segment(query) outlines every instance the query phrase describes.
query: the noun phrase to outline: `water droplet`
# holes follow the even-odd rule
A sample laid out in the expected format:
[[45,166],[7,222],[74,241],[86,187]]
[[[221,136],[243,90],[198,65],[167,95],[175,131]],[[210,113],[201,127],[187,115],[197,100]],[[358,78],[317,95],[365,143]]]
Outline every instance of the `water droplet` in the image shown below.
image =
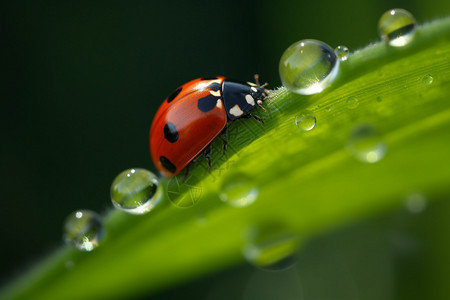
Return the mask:
[[337,47],[336,47],[334,51],[337,57],[342,61],[346,61],[348,58],[349,54],[349,50],[346,46],[340,45]]
[[392,46],[396,47],[400,47],[405,45],[409,43],[412,39],[416,28],[416,21],[413,15],[409,12],[403,9],[396,8],[398,9],[392,9],[384,13],[379,20],[378,25],[379,32],[382,37]]
[[316,118],[312,113],[308,111],[305,111],[295,117],[295,123],[297,127],[305,131],[308,131],[314,128],[316,124]]
[[222,185],[221,192],[219,196],[222,201],[234,207],[245,207],[250,205],[257,199],[259,192],[258,188],[254,184],[250,177],[245,174],[240,173],[236,174],[234,173],[228,176],[223,180]]
[[117,208],[128,213],[137,215],[146,213],[153,209],[156,204],[158,203],[161,198],[162,193],[157,176],[148,170],[136,168],[137,169],[129,169],[122,172],[114,179],[110,190],[112,203]]
[[434,78],[430,75],[426,75],[422,78],[422,82],[427,85],[429,85],[433,83]]
[[103,235],[103,227],[99,216],[95,212],[88,210],[79,210],[72,213],[67,217],[65,221],[63,230],[64,234],[64,241],[69,245],[73,246],[79,250],[86,251],[91,251],[97,247]]
[[339,63],[333,50],[326,44],[317,40],[307,39],[309,40],[302,40],[293,44],[283,52],[279,65],[279,71],[282,82],[290,91],[300,94],[308,95],[322,92],[325,88],[331,84],[337,75]]
[[198,179],[194,175],[190,175],[184,182],[176,176],[171,178],[168,182],[167,187],[167,195],[170,202],[175,206],[179,208],[187,208],[191,207],[200,201],[202,195],[203,189]]
[[424,211],[427,205],[427,200],[425,196],[419,193],[411,193],[406,197],[405,202],[406,209],[411,213],[416,214],[420,213]]
[[357,107],[358,107],[359,103],[359,100],[354,96],[352,96],[348,98],[346,103],[347,103],[348,108],[353,109]]
[[382,97],[380,96],[379,95],[376,99],[377,102],[382,102]]
[[371,163],[377,162],[383,158],[386,152],[386,145],[382,140],[376,129],[372,126],[368,125],[360,125],[355,128],[352,133],[349,141],[347,145],[347,148],[351,154],[361,161]]
[[299,246],[299,239],[297,235],[282,225],[273,224],[257,228],[253,228],[246,233],[246,242],[243,248],[243,255],[246,260],[253,265],[266,270],[277,271],[283,270],[295,264],[296,260],[294,255]]

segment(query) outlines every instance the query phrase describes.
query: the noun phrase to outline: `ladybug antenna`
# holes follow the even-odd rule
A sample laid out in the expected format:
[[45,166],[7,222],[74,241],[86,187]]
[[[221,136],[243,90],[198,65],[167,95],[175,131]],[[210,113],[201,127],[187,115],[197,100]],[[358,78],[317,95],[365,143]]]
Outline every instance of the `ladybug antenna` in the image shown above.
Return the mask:
[[259,74],[255,74],[254,77],[256,85],[260,88],[264,90],[265,94],[267,95],[272,92],[272,90],[266,89],[265,88],[268,84],[267,82],[262,85],[260,83],[259,78]]

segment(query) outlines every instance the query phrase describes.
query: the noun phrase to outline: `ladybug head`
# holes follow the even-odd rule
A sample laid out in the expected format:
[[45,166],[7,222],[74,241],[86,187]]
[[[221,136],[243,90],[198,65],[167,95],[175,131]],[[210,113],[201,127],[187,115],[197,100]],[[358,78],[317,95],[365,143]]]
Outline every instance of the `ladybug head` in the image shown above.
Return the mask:
[[258,106],[259,106],[265,111],[264,107],[262,107],[262,102],[264,101],[271,91],[265,88],[268,84],[269,83],[265,83],[262,85],[260,84],[259,79],[259,75],[255,73],[255,80],[256,84],[254,83],[248,83],[251,87],[251,95],[256,101]]
[[267,94],[265,89],[257,86],[252,86],[250,89],[251,93],[250,93],[253,98],[257,100],[261,100],[263,101],[266,96],[267,98]]

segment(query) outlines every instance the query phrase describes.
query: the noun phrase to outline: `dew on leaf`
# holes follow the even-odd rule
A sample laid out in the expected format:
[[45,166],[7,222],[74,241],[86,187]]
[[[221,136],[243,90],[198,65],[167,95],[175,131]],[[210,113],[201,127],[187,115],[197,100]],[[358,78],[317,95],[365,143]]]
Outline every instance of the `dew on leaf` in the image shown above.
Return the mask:
[[313,129],[315,127],[316,123],[316,117],[309,111],[304,111],[302,112],[296,116],[294,121],[296,126],[300,129],[304,130],[305,131],[309,131]]
[[98,245],[103,236],[103,226],[100,217],[95,212],[88,210],[79,210],[72,213],[66,218],[63,229],[63,236],[65,243],[72,246],[81,251],[93,251]]
[[397,8],[386,11],[379,20],[378,25],[378,29],[381,36],[383,38],[393,47],[399,47],[404,46],[409,43],[412,39],[414,35],[416,27],[416,21],[413,15],[409,12],[401,8]]
[[351,96],[347,99],[346,104],[347,102],[347,107],[351,109],[353,109],[357,107],[358,107],[359,103],[358,97],[357,99],[355,96]]
[[245,239],[246,239],[243,250],[243,256],[250,264],[263,269],[271,271],[280,271],[292,266],[296,263],[295,254],[299,245],[299,236],[284,226],[277,224],[266,225],[259,227],[250,229],[245,235]]
[[359,125],[353,129],[347,144],[347,148],[350,153],[360,161],[370,163],[374,163],[380,161],[384,156],[386,152],[386,146],[379,133],[373,126],[364,124],[365,125]]
[[337,57],[342,61],[346,61],[348,58],[349,54],[349,50],[346,46],[340,45],[337,47],[336,47],[334,51]]
[[431,85],[433,83],[434,79],[431,75],[428,74],[428,75],[423,76],[422,81],[423,83],[427,85]]
[[248,206],[254,202],[258,198],[259,190],[250,177],[245,174],[241,173],[234,174],[234,173],[224,178],[222,183],[220,195],[219,196],[222,201],[234,207],[244,207]]
[[332,83],[336,76],[339,68],[339,62],[332,48],[326,44],[317,40],[308,39],[296,42],[286,49],[280,60],[279,67],[280,78],[283,84],[288,89],[295,93],[306,95],[315,94],[321,92]]
[[125,212],[132,214],[143,214],[151,211],[160,200],[162,194],[158,179],[156,175],[149,171],[144,169],[134,168],[136,169],[129,169],[122,172],[115,178],[111,186],[110,192],[113,205],[117,208]]

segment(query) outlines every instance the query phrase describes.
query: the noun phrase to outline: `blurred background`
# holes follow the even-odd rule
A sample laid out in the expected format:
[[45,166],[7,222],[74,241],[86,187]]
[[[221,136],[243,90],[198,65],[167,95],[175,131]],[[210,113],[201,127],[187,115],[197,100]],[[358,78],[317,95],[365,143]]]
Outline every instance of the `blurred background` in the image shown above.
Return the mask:
[[[242,80],[252,80],[255,73],[259,73],[263,82],[268,81],[271,87],[279,86],[278,61],[285,48],[297,40],[311,38],[322,40],[333,47],[342,44],[354,50],[378,40],[377,25],[379,16],[389,8],[402,7],[413,13],[419,23],[450,15],[449,0],[371,1],[305,1],[293,0],[265,1],[168,1],[147,1],[47,1],[10,1],[0,5],[1,61],[1,137],[0,150],[1,186],[0,233],[2,238],[0,259],[2,284],[25,271],[28,267],[61,245],[61,227],[66,216],[75,209],[86,208],[102,213],[110,207],[109,193],[110,183],[119,172],[130,167],[142,167],[155,171],[148,150],[148,131],[156,109],[167,95],[181,84],[197,77],[221,75]],[[449,299],[445,283],[438,280],[450,274],[450,245],[442,241],[442,234],[450,235],[450,224],[442,214],[450,212],[449,203],[435,200],[420,215],[398,212],[333,232],[308,244],[299,255],[297,266],[281,273],[265,272],[246,266],[231,270],[155,295],[155,299],[175,299],[180,291],[187,297],[211,299],[394,299]]]

